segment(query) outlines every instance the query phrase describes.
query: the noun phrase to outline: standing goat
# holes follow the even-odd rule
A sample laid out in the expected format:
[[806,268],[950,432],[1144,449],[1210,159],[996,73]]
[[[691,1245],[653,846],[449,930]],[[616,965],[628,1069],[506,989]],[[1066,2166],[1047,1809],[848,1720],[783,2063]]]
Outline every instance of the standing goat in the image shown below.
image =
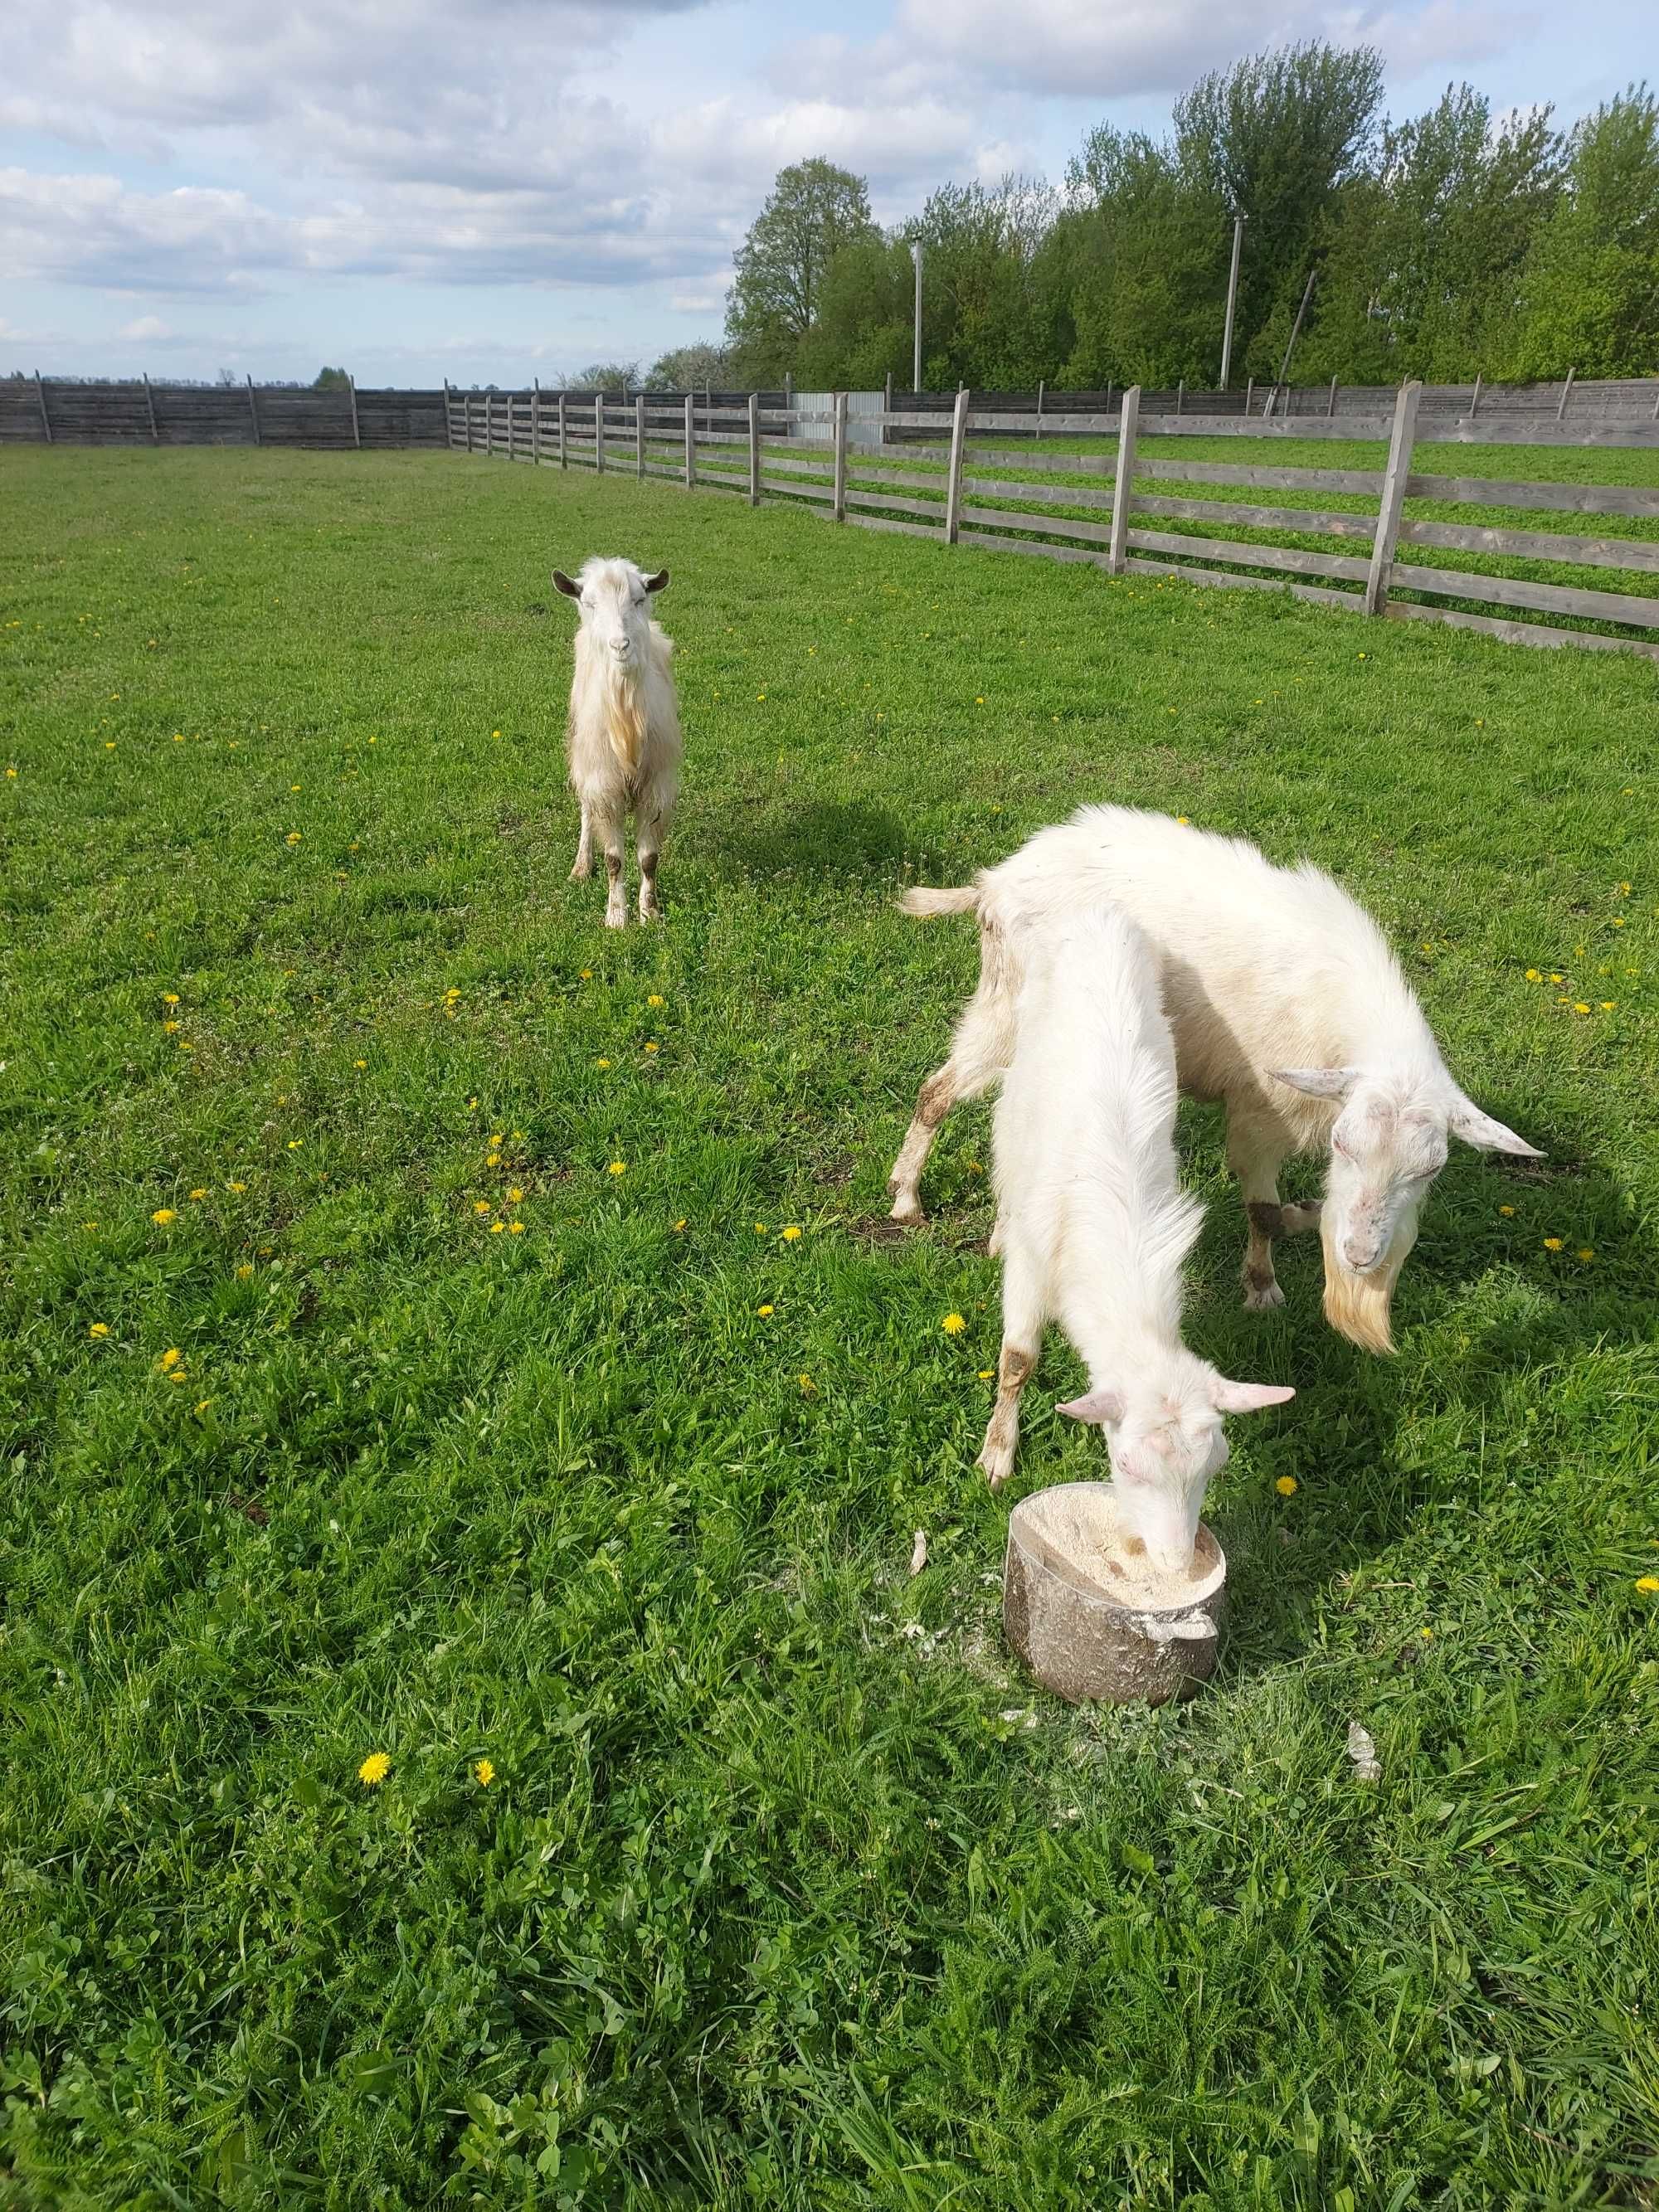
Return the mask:
[[659,917],[657,876],[660,848],[676,805],[682,742],[670,662],[673,642],[650,617],[648,599],[670,581],[666,568],[647,577],[629,560],[589,558],[575,580],[555,569],[552,582],[580,608],[568,721],[569,778],[581,806],[580,837],[571,878],[588,878],[595,840],[604,852],[609,884],[606,927],[625,927],[628,904],[624,872],[624,831],[632,810],[640,872],[639,915],[642,922]]
[[[1282,1304],[1271,1254],[1274,1237],[1320,1224],[1326,1262],[1325,1313],[1334,1327],[1367,1351],[1389,1352],[1392,1289],[1416,1237],[1420,1206],[1455,1134],[1474,1147],[1538,1158],[1534,1146],[1478,1109],[1450,1076],[1418,1002],[1376,926],[1352,897],[1312,865],[1277,868],[1248,842],[1197,830],[1158,814],[1107,805],[1085,808],[960,890],[913,890],[899,902],[913,915],[976,910],[981,930],[981,983],[959,1024],[951,1057],[925,1084],[890,1181],[895,1220],[920,1220],[919,1178],[937,1130],[956,1097],[982,1092],[1009,1064],[1019,926],[1111,900],[1143,928],[1159,951],[1182,1087],[1197,1098],[1225,1102],[1229,1161],[1242,1186],[1249,1225],[1243,1279],[1249,1309]],[[1324,1206],[1281,1206],[1276,1178],[1288,1156],[1329,1151],[1330,1166]]]
[[1060,1411],[1103,1425],[1120,1502],[1119,1525],[1164,1572],[1189,1571],[1206,1484],[1229,1456],[1221,1415],[1288,1401],[1291,1389],[1230,1382],[1181,1341],[1182,1265],[1201,1225],[1201,1207],[1178,1187],[1174,1139],[1177,1093],[1175,1044],[1160,1000],[1157,957],[1144,934],[1120,912],[1106,905],[1074,908],[1023,929],[1013,1049],[994,1117],[997,1240],[1003,1262],[1003,1328],[997,1399],[979,1462],[994,1488],[1011,1473],[1017,1438],[1019,1395],[1036,1363],[1046,1322],[1057,1318],[1088,1366],[1091,1389]]

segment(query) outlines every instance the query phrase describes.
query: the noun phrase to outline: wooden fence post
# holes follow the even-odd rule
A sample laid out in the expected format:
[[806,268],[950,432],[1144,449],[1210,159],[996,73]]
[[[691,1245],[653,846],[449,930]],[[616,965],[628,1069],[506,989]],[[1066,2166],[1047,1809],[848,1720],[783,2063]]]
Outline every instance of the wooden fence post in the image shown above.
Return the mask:
[[760,503],[760,453],[758,410],[758,394],[751,392],[748,400],[749,491],[749,504],[756,508]]
[[1182,415],[1184,409],[1184,376],[1177,380],[1176,413],[1178,417]]
[[1576,374],[1576,368],[1570,368],[1564,384],[1556,418],[1559,422],[1564,419],[1569,398]]
[[1369,616],[1382,615],[1386,607],[1407,479],[1410,474],[1417,415],[1422,388],[1420,381],[1413,380],[1402,384],[1396,403],[1369,574],[1364,595],[1364,611]]
[[[253,442],[258,446],[262,445],[262,436],[257,404],[257,399],[251,373],[246,379]],[[446,410],[447,431],[447,386],[446,381]],[[152,436],[154,437],[154,422],[152,418]]]
[[[885,374],[884,389],[884,413],[892,412],[892,375],[890,370]],[[895,442],[890,426],[884,421],[881,428],[880,442],[884,447]]]
[[1045,383],[1045,380],[1040,379],[1038,383],[1036,397],[1036,416],[1034,437],[1036,441],[1041,441]]
[[531,430],[532,465],[539,465],[541,437],[540,422],[540,402],[539,379],[538,374],[532,380]]
[[556,422],[558,464],[562,471],[568,467],[566,392],[562,388],[557,397]]
[[635,404],[636,416],[636,461],[638,476],[642,479],[646,473],[646,398],[642,392],[636,394]]
[[472,394],[470,391],[464,395],[462,401],[465,450],[470,455],[473,450],[472,424],[473,420]]
[[596,473],[603,473],[605,469],[605,393],[601,391],[595,398],[595,463]]
[[966,422],[969,401],[969,389],[963,385],[958,390],[954,404],[948,480],[945,529],[946,543],[958,544]]
[[848,394],[842,390],[834,395],[834,473],[832,516],[838,522],[845,522],[846,516]]
[[1126,573],[1127,538],[1134,469],[1140,386],[1137,384],[1124,392],[1121,406],[1114,497],[1111,513],[1108,562],[1109,573],[1117,576]]
[[1244,408],[1245,418],[1249,418],[1253,401],[1254,378],[1247,379],[1247,388]]
[[37,397],[46,441],[51,443],[54,441],[42,380],[38,369],[34,375],[37,387]]
[[361,449],[362,444],[355,380],[355,376],[349,374],[348,379],[354,447]]
[[684,403],[684,483],[687,489],[692,488],[696,481],[696,450],[695,396],[688,390]]
[[1478,413],[1483,383],[1483,373],[1477,373],[1471,404],[1469,420],[1474,420]]
[[153,392],[148,374],[144,372],[143,380],[150,434],[150,441],[153,446],[159,443],[159,435],[154,404]]
[[1335,414],[1338,387],[1338,379],[1334,374],[1331,380],[1328,405],[1328,419],[1334,418]]

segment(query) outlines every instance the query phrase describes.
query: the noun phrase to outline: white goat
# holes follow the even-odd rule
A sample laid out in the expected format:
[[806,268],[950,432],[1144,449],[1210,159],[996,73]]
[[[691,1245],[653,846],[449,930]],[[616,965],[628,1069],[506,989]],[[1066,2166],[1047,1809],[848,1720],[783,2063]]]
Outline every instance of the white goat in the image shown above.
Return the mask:
[[[1182,1088],[1196,1097],[1225,1103],[1229,1161],[1241,1184],[1249,1223],[1243,1277],[1246,1307],[1261,1310],[1283,1302],[1273,1267],[1272,1238],[1320,1224],[1326,1261],[1325,1312],[1334,1328],[1368,1351],[1390,1352],[1389,1310],[1394,1285],[1416,1237],[1420,1206],[1455,1134],[1474,1147],[1538,1158],[1534,1146],[1478,1109],[1450,1076],[1416,999],[1376,926],[1351,896],[1310,864],[1279,869],[1247,842],[1200,831],[1156,813],[1105,805],[1085,808],[960,890],[910,892],[899,903],[915,915],[977,909],[981,930],[981,984],[959,1024],[951,1057],[925,1084],[890,1181],[895,1220],[919,1220],[918,1179],[939,1126],[956,1097],[982,1092],[1009,1063],[1018,924],[1113,900],[1145,930],[1160,952]],[[1286,1157],[1329,1150],[1330,1165],[1324,1206],[1280,1206],[1276,1178]]]
[[624,870],[624,830],[632,810],[640,872],[639,915],[642,922],[658,917],[657,874],[660,848],[675,806],[682,742],[670,661],[673,642],[649,616],[649,596],[668,585],[666,568],[647,577],[626,559],[589,558],[575,580],[556,569],[552,580],[559,592],[578,601],[580,611],[568,721],[569,778],[580,805],[580,830],[571,878],[587,878],[596,838],[604,852],[609,883],[606,926],[625,927],[628,904]]
[[1182,1264],[1201,1224],[1201,1207],[1178,1187],[1174,1139],[1177,1093],[1175,1044],[1160,1000],[1157,957],[1145,935],[1118,910],[1105,905],[1077,908],[1022,928],[1015,1042],[994,1117],[997,1238],[1003,1261],[1003,1331],[997,1400],[979,1462],[994,1488],[1012,1471],[1021,1390],[1036,1365],[1046,1322],[1057,1318],[1089,1369],[1091,1390],[1059,1410],[1103,1426],[1120,1500],[1119,1525],[1166,1572],[1189,1570],[1206,1484],[1229,1456],[1220,1416],[1288,1401],[1291,1389],[1230,1382],[1181,1341]]

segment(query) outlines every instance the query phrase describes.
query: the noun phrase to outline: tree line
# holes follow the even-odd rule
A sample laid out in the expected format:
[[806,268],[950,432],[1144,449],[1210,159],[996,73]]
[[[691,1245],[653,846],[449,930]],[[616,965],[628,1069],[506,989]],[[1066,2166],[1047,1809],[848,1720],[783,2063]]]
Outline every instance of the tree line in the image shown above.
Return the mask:
[[866,180],[820,159],[782,169],[737,256],[723,343],[681,348],[662,356],[646,381],[658,388],[778,386],[789,376],[803,389],[910,387],[915,242],[923,249],[923,377],[927,389],[1099,389],[1109,383],[1217,385],[1236,214],[1243,214],[1231,380],[1278,377],[1305,296],[1291,372],[1296,381],[1519,380],[1659,373],[1659,100],[1640,83],[1563,130],[1547,107],[1499,117],[1470,84],[1453,84],[1427,113],[1396,122],[1383,113],[1381,55],[1310,41],[1268,52],[1203,77],[1177,101],[1163,138],[1100,124],[1086,134],[1059,188],[1026,179],[940,186],[915,216],[886,230],[873,222]]

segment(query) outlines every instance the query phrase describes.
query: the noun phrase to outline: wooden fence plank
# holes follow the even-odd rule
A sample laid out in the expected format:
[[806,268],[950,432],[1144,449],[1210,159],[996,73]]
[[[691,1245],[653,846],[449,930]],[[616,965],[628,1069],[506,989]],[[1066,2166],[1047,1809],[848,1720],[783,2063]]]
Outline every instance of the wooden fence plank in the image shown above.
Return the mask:
[[1385,610],[1389,619],[1424,621],[1486,634],[1508,643],[1535,647],[1564,647],[1631,653],[1659,662],[1659,644],[1636,639],[1608,636],[1599,633],[1563,630],[1547,624],[1515,622],[1449,609],[1393,600]]
[[1051,502],[1094,510],[1110,510],[1114,495],[1109,490],[1064,484],[1056,486],[1004,479],[969,477],[964,479],[964,491],[978,497],[1017,497],[1041,502]]
[[[944,542],[943,527],[906,522],[878,515],[849,513],[845,519],[848,523],[868,529],[914,536]],[[812,510],[828,520],[833,519],[830,510],[824,507]]]
[[977,533],[963,542],[981,549],[1036,556],[1063,562],[1078,562],[1096,567],[1109,574],[1109,556],[1079,546],[1070,546],[1027,539],[1006,538],[987,533]]
[[1138,384],[1127,389],[1121,400],[1116,472],[1109,542],[1110,570],[1115,575],[1124,573],[1127,526],[1136,464],[1140,388]]
[[1379,615],[1386,605],[1395,547],[1409,475],[1421,389],[1420,380],[1408,380],[1401,388],[1390,434],[1390,442],[1364,594],[1364,611],[1369,616]]
[[1659,543],[1611,538],[1590,538],[1547,531],[1530,531],[1408,520],[1400,526],[1400,542],[1508,557],[1515,557],[1659,574]]
[[833,501],[836,495],[832,487],[823,483],[798,479],[784,479],[763,475],[757,480],[760,492],[788,497]]
[[1394,579],[1398,586],[1443,597],[1469,599],[1589,619],[1610,621],[1646,627],[1659,627],[1659,599],[1480,574],[1467,571],[1395,563]]
[[1133,513],[1315,534],[1371,539],[1377,518],[1371,514],[1277,507],[1232,502],[1164,497],[1135,493],[1133,499]]
[[1110,526],[1011,510],[964,505],[960,520],[978,526],[998,526],[1006,530],[1024,530],[1050,536],[1070,537],[1110,545],[1113,538]]
[[1407,481],[1407,497],[1453,503],[1659,518],[1659,491],[1625,487],[1446,477],[1413,473]]
[[1300,574],[1329,576],[1364,582],[1371,570],[1369,560],[1300,550],[1206,538],[1199,538],[1129,528],[1127,533],[1127,544],[1139,550],[1181,556],[1201,556],[1209,560]]
[[1167,564],[1131,556],[1124,563],[1127,572],[1170,580],[1173,580],[1208,586],[1287,592],[1297,599],[1357,613],[1359,603],[1357,595],[1294,581],[1234,574],[1193,565],[1172,572]]
[[931,502],[849,489],[846,498],[848,507],[889,509],[905,514],[936,517],[942,533],[944,529],[946,509],[942,502]]
[[1143,457],[1137,461],[1136,476],[1155,480],[1218,483],[1264,489],[1336,491],[1379,496],[1383,484],[1382,471],[1344,471],[1164,460]]
[[955,543],[958,538],[961,507],[965,429],[969,409],[969,393],[965,386],[957,392],[952,418],[951,448],[946,490],[945,532],[947,542]]

